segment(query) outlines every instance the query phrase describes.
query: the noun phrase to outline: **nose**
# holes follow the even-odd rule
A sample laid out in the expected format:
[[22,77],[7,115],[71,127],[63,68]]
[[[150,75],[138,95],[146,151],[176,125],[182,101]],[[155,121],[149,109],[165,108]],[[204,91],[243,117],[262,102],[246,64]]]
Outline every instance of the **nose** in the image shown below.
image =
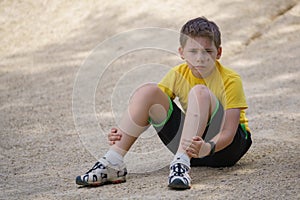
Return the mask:
[[211,57],[209,53],[205,51],[202,51],[197,54],[197,58],[196,59],[197,63],[202,64],[206,64],[210,62],[211,61]]
[[205,53],[201,52],[200,51],[197,55],[196,60],[198,63],[204,63],[205,61],[205,57],[206,57]]

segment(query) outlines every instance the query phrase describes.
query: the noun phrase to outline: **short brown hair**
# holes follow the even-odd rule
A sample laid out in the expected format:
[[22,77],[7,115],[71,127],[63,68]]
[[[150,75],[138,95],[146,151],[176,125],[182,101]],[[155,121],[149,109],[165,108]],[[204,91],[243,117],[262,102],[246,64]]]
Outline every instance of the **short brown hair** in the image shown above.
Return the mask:
[[221,34],[219,30],[219,28],[214,22],[210,21],[204,17],[200,17],[187,21],[183,26],[180,33],[180,44],[183,48],[184,47],[189,36],[190,37],[194,38],[195,37],[207,37],[211,39],[214,43],[217,48],[219,48],[221,44]]

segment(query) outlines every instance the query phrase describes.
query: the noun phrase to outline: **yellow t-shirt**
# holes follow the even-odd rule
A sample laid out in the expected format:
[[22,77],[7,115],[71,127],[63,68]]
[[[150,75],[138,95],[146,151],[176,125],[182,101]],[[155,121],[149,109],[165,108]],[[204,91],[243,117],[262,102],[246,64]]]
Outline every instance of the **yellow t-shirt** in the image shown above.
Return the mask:
[[171,69],[159,83],[158,85],[162,91],[166,93],[172,100],[176,97],[178,97],[180,103],[185,112],[187,108],[189,90],[196,85],[201,84],[207,86],[215,95],[223,106],[225,110],[232,108],[241,108],[240,120],[240,124],[244,124],[247,131],[250,131],[248,124],[248,120],[246,117],[245,111],[248,107],[244,93],[241,79],[239,75],[234,71],[221,65],[217,60],[216,63],[216,67],[212,74],[202,80],[194,76],[186,63],[177,66]]

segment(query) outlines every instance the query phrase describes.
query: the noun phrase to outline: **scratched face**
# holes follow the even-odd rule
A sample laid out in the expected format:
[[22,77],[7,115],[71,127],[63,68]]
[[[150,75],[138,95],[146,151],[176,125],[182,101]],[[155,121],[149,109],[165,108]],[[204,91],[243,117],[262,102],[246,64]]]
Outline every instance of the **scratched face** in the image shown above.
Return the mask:
[[180,47],[179,50],[180,55],[185,59],[194,76],[198,78],[204,78],[208,76],[212,73],[215,68],[215,64],[216,60],[220,58],[221,54],[221,47],[217,49],[212,40],[207,37],[195,37],[193,38],[188,38],[184,47]]

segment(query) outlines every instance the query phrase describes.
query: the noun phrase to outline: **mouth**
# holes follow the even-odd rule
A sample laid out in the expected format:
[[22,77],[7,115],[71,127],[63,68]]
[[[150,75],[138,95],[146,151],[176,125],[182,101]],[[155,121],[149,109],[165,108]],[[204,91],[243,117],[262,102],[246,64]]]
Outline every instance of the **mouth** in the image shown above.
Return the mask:
[[205,66],[194,66],[195,69],[205,69],[207,67]]

